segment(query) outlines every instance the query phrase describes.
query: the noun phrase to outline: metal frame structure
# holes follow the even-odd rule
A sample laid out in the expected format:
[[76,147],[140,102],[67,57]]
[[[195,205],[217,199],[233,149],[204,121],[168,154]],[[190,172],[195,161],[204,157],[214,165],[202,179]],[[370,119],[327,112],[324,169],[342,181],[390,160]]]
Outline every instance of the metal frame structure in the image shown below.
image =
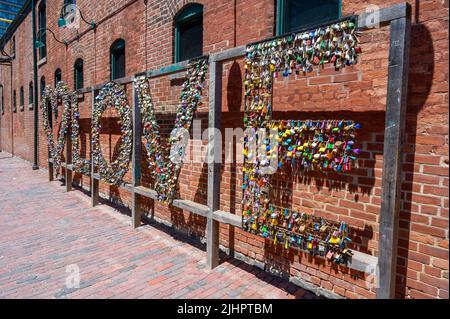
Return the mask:
[[[390,44],[388,74],[388,85],[384,147],[379,254],[379,258],[355,251],[348,265],[352,269],[365,272],[378,270],[379,281],[380,285],[377,290],[377,299],[395,298],[395,286],[397,257],[398,223],[402,163],[407,94],[411,21],[411,7],[407,2],[379,10],[379,26],[390,26]],[[207,254],[207,268],[212,269],[219,265],[219,222],[241,228],[241,215],[236,215],[220,210],[220,164],[210,160],[208,168],[208,188],[207,205],[181,199],[174,200],[173,206],[207,218],[206,238]],[[222,142],[219,136],[213,134],[211,129],[221,129],[222,92],[222,63],[229,60],[245,57],[246,46],[240,46],[222,52],[211,54],[209,58],[209,125],[210,129],[208,155]],[[136,92],[133,87],[133,123],[132,184],[124,183],[119,186],[132,194],[132,225],[134,229],[141,225],[141,209],[139,197],[143,196],[155,200],[157,196],[157,191],[141,186],[141,150],[142,122]],[[185,61],[143,73],[150,78],[154,78],[180,72],[186,70],[188,63]],[[70,138],[70,131],[67,136],[66,157],[67,163],[63,163],[66,172],[65,176],[67,192],[72,189],[72,174]],[[91,163],[91,198],[93,207],[99,204],[99,176]],[[357,18],[361,30],[375,28],[369,22],[372,13],[364,13]],[[80,94],[92,93],[92,106],[95,101],[95,92],[103,87],[106,83],[76,91]],[[120,84],[131,84],[140,73],[133,77],[128,77],[116,80]],[[49,159],[49,179],[53,180],[53,162]],[[291,282],[306,286],[298,278],[292,278]],[[317,291],[326,295],[320,287]]]

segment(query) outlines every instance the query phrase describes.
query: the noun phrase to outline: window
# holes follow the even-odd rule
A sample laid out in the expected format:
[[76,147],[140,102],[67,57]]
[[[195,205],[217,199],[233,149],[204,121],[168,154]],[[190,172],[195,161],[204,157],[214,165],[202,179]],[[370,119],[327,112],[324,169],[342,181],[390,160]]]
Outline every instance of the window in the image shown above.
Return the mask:
[[20,89],[20,110],[23,111],[24,109],[24,89],[23,85]]
[[16,90],[14,90],[13,93],[13,112],[16,113],[17,111],[17,99]]
[[311,26],[326,23],[341,18],[341,0],[323,0],[319,1],[299,0],[278,0],[277,5],[277,36],[285,33],[292,32]]
[[54,84],[56,89],[57,84],[62,81],[62,73],[61,69],[58,68],[55,72],[55,82]]
[[39,48],[39,55],[40,59],[41,59],[45,58],[47,54],[46,43],[46,35],[45,31],[46,27],[46,1],[42,0],[40,4],[39,3],[38,14],[38,24],[39,30],[38,34],[39,38],[38,40],[42,42],[43,46]]
[[117,39],[112,45],[110,50],[111,54],[111,80],[119,79],[120,78],[125,77],[126,72],[125,71],[125,41],[122,39]]
[[34,89],[33,82],[30,82],[29,85],[29,93],[28,98],[29,96],[28,103],[29,104],[31,108],[34,101]]
[[178,62],[201,56],[203,51],[203,6],[199,4],[191,4],[186,7],[176,15],[174,23],[175,28],[174,41],[174,58],[175,62]]
[[83,88],[84,86],[83,64],[83,60],[81,59],[77,59],[74,65],[74,82],[75,90],[79,90]]
[[44,92],[46,84],[45,78],[43,75],[40,80],[40,93],[41,99],[42,99]]

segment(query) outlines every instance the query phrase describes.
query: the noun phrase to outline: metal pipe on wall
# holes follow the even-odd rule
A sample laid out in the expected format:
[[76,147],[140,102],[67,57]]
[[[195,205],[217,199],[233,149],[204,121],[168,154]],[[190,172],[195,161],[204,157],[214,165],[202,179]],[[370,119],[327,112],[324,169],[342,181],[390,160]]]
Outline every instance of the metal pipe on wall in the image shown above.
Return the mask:
[[35,6],[36,6],[35,0],[32,0],[32,20],[33,48],[33,71],[34,81],[33,79],[34,85],[34,99],[33,103],[34,111],[34,150],[33,163],[32,170],[39,170],[38,161],[38,103],[39,93],[38,80],[37,55],[37,51],[35,47],[36,39],[36,10]]

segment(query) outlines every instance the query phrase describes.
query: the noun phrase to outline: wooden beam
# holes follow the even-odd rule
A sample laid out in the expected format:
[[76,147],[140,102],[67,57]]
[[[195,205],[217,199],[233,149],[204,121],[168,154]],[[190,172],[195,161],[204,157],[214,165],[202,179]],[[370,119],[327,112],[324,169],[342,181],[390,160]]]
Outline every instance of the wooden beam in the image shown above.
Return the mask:
[[243,57],[246,53],[246,46],[241,46],[233,48],[232,48],[225,51],[221,52],[211,55],[210,61],[214,62],[221,62],[232,59],[240,57]]
[[176,63],[154,70],[150,70],[143,73],[149,78],[153,78],[157,77],[171,74],[184,71],[188,68],[189,61],[184,61]]
[[390,32],[390,46],[388,70],[388,87],[384,147],[384,157],[382,183],[381,212],[379,250],[379,278],[380,286],[377,291],[377,299],[395,298],[395,283],[396,279],[398,232],[402,165],[403,152],[407,97],[410,44],[411,20],[411,12],[409,4],[409,8],[407,16],[392,21]]
[[[409,3],[401,3],[385,8],[380,9],[377,13],[377,15],[374,15],[374,12],[365,12],[358,16],[358,27],[361,29],[368,29],[377,27],[378,25],[381,26],[389,25],[393,20],[399,19],[409,16],[411,11],[411,7]],[[378,17],[378,21],[373,20],[374,17]]]
[[142,124],[141,115],[139,107],[137,90],[133,86],[133,141],[132,164],[132,227],[136,228],[140,227],[141,223],[141,207],[140,202],[139,193],[136,192],[135,187],[141,186],[141,163],[142,131]]
[[[91,141],[90,145],[91,171],[91,202],[93,207],[97,206],[99,203],[99,180],[95,178],[96,172],[93,155],[93,147],[92,138]],[[93,88],[91,89],[92,99],[91,97],[92,104],[91,113],[92,111],[92,115],[92,119],[94,114],[93,114],[95,102],[95,89]]]
[[209,113],[208,154],[208,183],[207,202],[209,210],[207,221],[207,227],[206,231],[207,239],[207,267],[212,270],[219,265],[219,222],[213,219],[213,213],[219,209],[220,203],[220,162],[216,161],[216,157],[222,158],[221,146],[222,144],[221,136],[214,134],[215,130],[220,130],[221,124],[221,111],[222,89],[222,65],[213,58],[210,60],[209,67],[210,84],[209,87]]
[[156,191],[142,186],[135,186],[134,189],[135,193],[139,194],[139,195],[143,196],[156,200],[158,196]]
[[237,215],[229,213],[222,211],[215,211],[213,214],[213,218],[217,221],[224,224],[230,225],[235,227],[242,228],[242,219],[241,215]]
[[207,217],[209,216],[209,210],[208,206],[193,202],[189,200],[175,199],[172,204],[173,206],[181,209],[186,210],[200,216]]

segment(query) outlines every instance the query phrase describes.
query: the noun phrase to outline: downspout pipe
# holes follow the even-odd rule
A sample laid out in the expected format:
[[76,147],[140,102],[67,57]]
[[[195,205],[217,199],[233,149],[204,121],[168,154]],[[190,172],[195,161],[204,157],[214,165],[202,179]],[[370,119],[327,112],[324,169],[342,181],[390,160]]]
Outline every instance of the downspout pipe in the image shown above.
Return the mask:
[[36,0],[32,0],[32,26],[33,42],[32,46],[33,50],[33,58],[34,92],[33,106],[34,114],[34,150],[33,163],[32,170],[39,170],[38,159],[38,101],[39,95],[38,78],[37,55],[37,51],[35,45],[37,39],[36,28]]

